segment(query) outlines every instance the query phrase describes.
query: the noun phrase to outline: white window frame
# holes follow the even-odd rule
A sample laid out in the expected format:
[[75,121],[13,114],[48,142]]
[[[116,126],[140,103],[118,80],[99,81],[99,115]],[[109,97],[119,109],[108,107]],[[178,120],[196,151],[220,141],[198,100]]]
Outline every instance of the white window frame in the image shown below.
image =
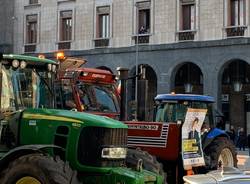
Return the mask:
[[238,22],[234,25],[232,25],[231,18],[232,14],[231,9],[231,0],[224,0],[224,27],[237,26],[235,27],[240,26],[246,26],[248,21],[249,21],[249,17],[248,19],[249,13],[248,14],[249,9],[247,12],[247,8],[249,5],[249,1],[247,0],[238,0],[242,2],[241,6],[242,5],[243,6],[242,10],[243,8],[243,15],[240,16],[240,24],[237,19],[236,22]]
[[[110,39],[110,41],[113,36],[113,3],[110,1],[96,1],[94,5],[94,14],[93,19],[94,17],[93,23],[94,21],[94,27],[93,40],[102,39]],[[97,18],[98,14],[97,9],[100,7],[109,7],[110,11],[109,9],[109,37],[98,38],[100,37],[97,34]],[[111,41],[110,44],[108,45],[111,45]]]
[[[108,4],[107,6],[100,6],[96,7],[96,16],[95,25],[96,23],[95,28],[95,38],[98,39],[109,39],[111,36],[111,8]],[[105,15],[105,13],[101,14],[101,13],[98,12],[99,7],[100,8],[104,8],[106,7],[110,8],[109,9],[108,13],[106,13],[108,15],[108,19],[106,23],[107,24],[104,29],[100,29],[99,24],[97,27],[97,23],[98,25],[100,20],[100,15]],[[102,32],[102,36],[99,36],[100,35],[100,31]],[[98,31],[98,35],[97,34]],[[98,29],[100,30],[97,30]]]
[[[179,37],[179,33],[184,32],[194,32],[194,40],[198,40],[199,38],[199,33],[200,17],[200,0],[176,0],[176,5],[177,11],[176,9],[177,14],[176,19],[176,35],[175,40],[178,42],[180,42]],[[189,30],[182,30],[182,5],[185,4],[194,4],[194,24],[193,29]],[[182,40],[181,42],[183,42]]]
[[[23,37],[23,45],[38,45],[40,42],[40,25],[41,19],[40,21],[41,15],[40,17],[40,12],[28,12],[30,13],[26,12],[28,13],[24,14],[23,20],[24,24],[23,29],[24,30],[23,34],[24,32]],[[29,16],[30,15],[37,15],[37,34],[36,43],[31,43],[31,44],[26,42],[27,40],[27,16]]]
[[138,31],[139,15],[139,11],[137,7],[137,4],[140,3],[146,2],[150,2],[150,30],[148,34],[147,32],[147,35],[151,35],[154,34],[155,30],[154,24],[155,22],[155,14],[154,10],[155,4],[154,5],[155,1],[153,0],[133,0],[133,28],[132,32],[133,31],[132,35],[135,36],[139,33]]
[[[177,7],[180,7],[178,8],[177,8],[179,12],[178,14],[177,21],[178,21],[177,24],[177,31],[194,31],[198,30],[198,21],[199,17],[198,15],[199,13],[198,8],[199,2],[196,0],[177,0]],[[193,12],[193,19],[192,17],[191,15],[191,29],[189,30],[183,30],[183,17],[182,12],[183,14],[182,6],[184,5],[194,5],[193,8],[194,8]],[[193,20],[192,22],[192,18]]]
[[[57,43],[69,42],[73,42],[75,39],[75,18],[76,20],[75,13],[75,9],[73,8],[60,8],[59,10],[58,8],[57,17]],[[72,11],[72,31],[71,40],[63,41],[60,40],[60,16],[61,12],[63,12],[64,11]]]

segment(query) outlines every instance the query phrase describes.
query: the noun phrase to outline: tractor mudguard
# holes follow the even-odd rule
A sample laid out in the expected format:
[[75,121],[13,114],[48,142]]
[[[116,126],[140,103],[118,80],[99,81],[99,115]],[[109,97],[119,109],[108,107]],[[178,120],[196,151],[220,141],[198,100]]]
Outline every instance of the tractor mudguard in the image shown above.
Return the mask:
[[203,139],[202,143],[203,151],[215,138],[220,137],[227,137],[229,140],[229,137],[227,133],[225,131],[218,128],[213,128],[213,129],[209,131],[205,137]]
[[53,145],[22,145],[24,146],[19,146],[13,149],[12,149],[6,153],[6,154],[1,157],[0,162],[0,171],[2,171],[6,166],[7,168],[8,163],[9,163],[19,157],[25,155],[35,153],[43,153],[45,152],[41,150],[47,148],[57,148],[61,149],[60,147]]
[[225,135],[224,136],[228,137],[227,133],[225,131],[218,128],[214,128],[207,134],[207,138],[211,139],[215,139],[213,138],[217,137],[221,135]]

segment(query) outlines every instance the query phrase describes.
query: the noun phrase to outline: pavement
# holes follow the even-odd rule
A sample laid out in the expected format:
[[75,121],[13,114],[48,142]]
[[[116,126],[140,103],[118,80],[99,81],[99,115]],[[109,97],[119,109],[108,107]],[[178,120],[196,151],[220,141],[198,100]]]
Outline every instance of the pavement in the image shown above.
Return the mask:
[[238,168],[242,170],[246,170],[250,171],[250,158],[248,149],[245,149],[245,151],[239,151],[238,147],[237,150],[237,154],[238,164]]

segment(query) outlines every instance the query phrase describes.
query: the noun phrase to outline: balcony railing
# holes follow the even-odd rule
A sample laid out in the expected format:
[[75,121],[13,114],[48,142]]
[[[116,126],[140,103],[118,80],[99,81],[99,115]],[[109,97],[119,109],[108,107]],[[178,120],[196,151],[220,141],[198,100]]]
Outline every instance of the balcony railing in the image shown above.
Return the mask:
[[97,38],[95,39],[94,40],[94,46],[98,48],[99,47],[108,47],[109,46],[109,42],[110,38]]
[[245,31],[247,28],[247,26],[230,26],[225,28],[227,38],[228,37],[241,37],[245,35]]
[[151,34],[147,33],[145,34],[143,34],[133,35],[133,39],[135,40],[135,44],[148,44],[149,43]]
[[71,48],[71,41],[61,41],[63,42],[58,42],[58,50],[67,50]]
[[177,32],[178,36],[178,40],[181,41],[187,41],[194,40],[196,32],[196,30],[181,30],[183,31],[179,31]]
[[25,44],[24,47],[24,52],[27,53],[32,53],[36,52],[36,43],[32,44]]

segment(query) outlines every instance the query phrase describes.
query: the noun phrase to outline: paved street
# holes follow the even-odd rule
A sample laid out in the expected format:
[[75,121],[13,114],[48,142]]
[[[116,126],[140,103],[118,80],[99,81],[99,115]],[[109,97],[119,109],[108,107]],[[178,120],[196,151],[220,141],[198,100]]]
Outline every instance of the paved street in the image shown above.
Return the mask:
[[238,165],[239,169],[245,170],[249,170],[250,172],[250,158],[248,154],[248,149],[244,150],[246,151],[238,151],[238,157],[237,155],[238,161]]

